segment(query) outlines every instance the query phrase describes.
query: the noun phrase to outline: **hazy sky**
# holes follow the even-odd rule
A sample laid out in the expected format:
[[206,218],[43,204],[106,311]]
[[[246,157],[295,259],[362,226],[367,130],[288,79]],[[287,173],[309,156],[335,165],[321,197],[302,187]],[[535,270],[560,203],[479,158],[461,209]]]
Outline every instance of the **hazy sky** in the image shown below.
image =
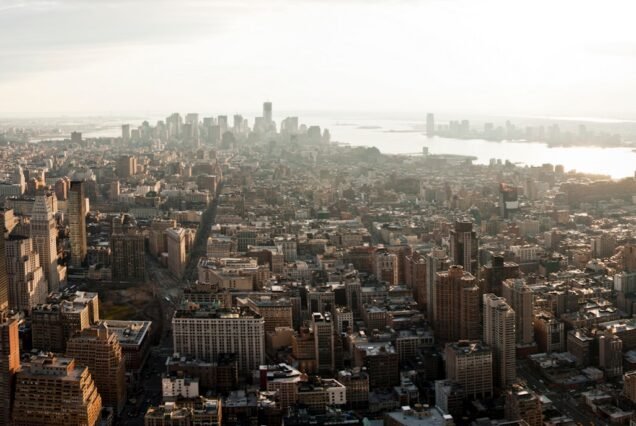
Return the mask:
[[222,112],[254,112],[264,99],[274,101],[275,111],[312,111],[443,112],[495,114],[567,115],[636,118],[636,31],[633,24],[636,6],[632,0],[619,1],[405,0],[273,0],[269,1],[137,0],[0,0],[0,114],[106,113],[117,114],[179,111]]

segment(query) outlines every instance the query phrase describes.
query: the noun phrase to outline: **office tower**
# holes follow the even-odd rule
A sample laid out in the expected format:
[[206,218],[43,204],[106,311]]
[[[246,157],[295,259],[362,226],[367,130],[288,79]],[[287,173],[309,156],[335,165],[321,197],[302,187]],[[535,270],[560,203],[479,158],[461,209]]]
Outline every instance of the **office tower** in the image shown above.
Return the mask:
[[46,281],[42,267],[40,265],[38,253],[34,251],[33,242],[31,238],[16,235],[10,237],[5,243],[5,247],[7,270],[9,286],[9,305],[11,309],[20,311],[29,312],[34,306],[45,302],[48,292],[48,285]]
[[591,242],[592,256],[596,258],[608,258],[612,256],[616,247],[616,240],[614,236],[604,231],[600,236],[595,237]]
[[431,137],[435,135],[435,123],[434,114],[432,113],[428,113],[426,117],[426,132],[427,136]]
[[113,281],[144,282],[146,280],[145,259],[145,243],[143,235],[135,231],[130,231],[127,233],[120,232],[111,236],[111,248],[112,252],[111,259],[111,263],[112,277]]
[[499,190],[499,204],[500,216],[503,218],[510,218],[513,214],[519,210],[518,192],[516,187],[501,182]]
[[543,420],[542,404],[539,396],[530,389],[518,384],[516,384],[506,391],[505,403],[504,408],[506,420],[524,420],[530,426],[543,426]]
[[312,326],[314,338],[317,368],[319,374],[327,374],[332,373],[335,369],[334,332],[333,325],[330,314],[328,313],[323,314],[319,312],[314,312],[312,315]]
[[184,228],[170,228],[165,231],[167,237],[168,267],[169,271],[178,278],[182,277],[185,270],[186,262],[186,255],[185,232]]
[[69,228],[71,251],[71,266],[77,268],[81,267],[86,258],[87,250],[86,210],[85,193],[85,183],[82,181],[72,181],[70,185],[69,197],[67,209],[69,220]]
[[167,129],[168,137],[172,139],[177,138],[182,136],[181,134],[183,123],[182,118],[179,113],[174,113],[170,115],[170,116],[166,118],[166,125]]
[[122,411],[126,398],[125,363],[123,353],[116,334],[110,331],[104,322],[83,330],[67,341],[66,356],[74,358],[78,365],[87,366],[92,376],[98,391],[102,398],[102,405],[112,407],[117,414]]
[[20,367],[20,362],[18,325],[18,321],[13,318],[1,317],[0,324],[0,426],[10,425],[10,416],[13,392],[15,384],[15,375]]
[[0,319],[4,318],[8,311],[9,307],[9,282],[6,263],[5,238],[4,216],[0,216]]
[[472,222],[464,220],[457,220],[454,225],[454,229],[450,231],[450,256],[453,264],[462,266],[466,272],[477,274],[478,270],[478,239],[474,230]]
[[234,133],[242,133],[243,129],[243,121],[244,121],[242,116],[238,114],[235,114],[233,118],[233,129]]
[[209,361],[215,361],[220,353],[237,353],[239,370],[246,373],[257,368],[264,363],[265,348],[264,333],[264,319],[247,307],[228,309],[223,309],[214,304],[190,304],[183,306],[175,312],[172,323],[174,346],[175,352]]
[[263,105],[263,118],[265,122],[265,124],[269,127],[272,123],[272,103],[270,102],[264,102]]
[[74,359],[45,355],[40,355],[23,364],[17,375],[16,384],[15,400],[12,419],[14,426],[60,426],[81,425],[94,426],[98,424],[102,405],[102,401],[88,368],[78,366]]
[[493,372],[494,382],[499,388],[504,389],[513,384],[516,378],[515,326],[515,311],[508,305],[504,299],[491,293],[483,295],[483,301],[484,305],[483,310],[484,343],[491,346],[493,353],[493,364],[495,368]]
[[117,175],[122,178],[127,178],[132,176],[136,174],[137,160],[135,156],[129,155],[121,155],[117,161]]
[[533,323],[534,313],[534,296],[530,287],[526,284],[525,280],[517,278],[505,280],[502,287],[502,295],[515,312],[516,343],[519,345],[530,345],[534,343]]
[[425,255],[426,263],[426,284],[427,288],[426,293],[427,300],[426,304],[427,310],[427,317],[430,322],[437,316],[436,311],[436,287],[437,273],[448,270],[451,265],[450,259],[444,250],[440,249],[434,249]]
[[466,397],[475,399],[491,397],[493,393],[493,377],[492,373],[493,363],[493,354],[491,349],[478,341],[473,341],[461,340],[463,341],[448,343],[445,348],[446,368],[446,373],[447,379],[458,383],[463,387]]
[[130,140],[130,126],[129,124],[126,124],[122,125],[122,142],[124,143],[128,143]]
[[437,273],[435,284],[435,314],[433,322],[437,338],[446,342],[460,340],[477,340],[480,336],[480,309],[479,290],[475,278],[472,274],[465,272],[461,266],[454,265],[447,271]]
[[289,135],[293,135],[298,133],[298,117],[288,117],[283,120],[282,120],[280,128],[281,133],[285,133]]
[[[30,225],[30,234],[39,257],[48,285],[48,292],[59,290],[60,281],[58,272],[57,253],[57,230],[54,215],[47,200],[48,195],[37,195],[33,207]],[[53,193],[50,197],[56,197]]]
[[185,118],[185,122],[190,125],[190,132],[187,136],[192,140],[196,142],[199,140],[199,117],[198,113],[188,113]]
[[219,115],[217,118],[217,124],[219,128],[219,140],[228,129],[228,120],[227,116],[223,115]]

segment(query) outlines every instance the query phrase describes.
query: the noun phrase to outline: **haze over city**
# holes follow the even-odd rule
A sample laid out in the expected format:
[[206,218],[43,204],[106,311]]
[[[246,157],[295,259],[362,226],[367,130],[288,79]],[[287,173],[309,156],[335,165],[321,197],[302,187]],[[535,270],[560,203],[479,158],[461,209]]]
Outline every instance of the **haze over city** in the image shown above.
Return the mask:
[[636,37],[631,20],[635,7],[631,1],[617,1],[607,5],[592,1],[408,1],[300,1],[106,0],[97,3],[75,0],[4,0],[0,6],[0,112],[6,115],[66,115],[166,113],[173,110],[234,110],[246,113],[245,107],[272,98],[286,111],[369,112],[419,114],[432,109],[438,113],[592,117],[636,119],[636,79]]
[[0,426],[525,426],[636,425],[636,44],[632,2],[457,0],[224,0],[0,0]]

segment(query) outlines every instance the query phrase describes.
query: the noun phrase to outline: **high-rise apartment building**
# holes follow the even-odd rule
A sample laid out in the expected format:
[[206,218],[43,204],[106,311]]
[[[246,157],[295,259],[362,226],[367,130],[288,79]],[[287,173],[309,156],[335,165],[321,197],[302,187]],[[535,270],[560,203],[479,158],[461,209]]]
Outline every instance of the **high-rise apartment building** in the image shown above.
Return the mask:
[[74,359],[80,365],[87,366],[102,398],[102,405],[111,407],[118,413],[122,411],[126,398],[125,365],[125,360],[116,333],[111,332],[103,322],[83,330],[67,341],[66,355]]
[[324,314],[315,311],[312,315],[312,327],[314,338],[315,349],[317,369],[319,374],[327,373],[333,373],[335,369],[335,348],[333,322],[329,313]]
[[12,418],[14,426],[58,426],[81,425],[94,426],[98,424],[102,405],[102,401],[88,368],[78,366],[74,359],[51,356],[38,356],[23,364],[16,377],[15,399]]
[[502,389],[504,389],[513,384],[516,378],[516,352],[515,313],[513,309],[506,303],[505,299],[490,293],[483,295],[483,342],[492,347],[493,355],[493,366],[494,364],[493,376],[495,385]]
[[534,296],[530,287],[526,283],[524,279],[509,279],[504,281],[502,287],[502,296],[512,308],[515,312],[516,343],[519,345],[530,345],[534,343],[534,331],[533,327],[534,307]]
[[50,203],[47,202],[47,196],[55,197],[55,194],[49,195],[36,195],[33,207],[30,225],[30,234],[39,257],[48,285],[48,291],[59,291],[60,282],[57,258],[57,231],[54,213],[50,208]]
[[86,257],[87,251],[86,206],[85,183],[82,181],[72,181],[70,187],[67,209],[69,224],[69,228],[71,251],[71,266],[78,268],[81,267]]
[[170,228],[165,231],[167,238],[168,260],[168,270],[178,278],[182,277],[185,270],[186,262],[186,240],[185,229],[181,228]]
[[196,304],[191,303],[183,306],[175,312],[172,323],[174,346],[175,352],[214,362],[220,353],[237,353],[238,359],[239,371],[246,372],[257,369],[264,362],[265,348],[264,321],[262,317],[246,307],[229,309],[220,309],[216,305]]
[[5,243],[6,262],[9,286],[9,304],[10,308],[18,311],[30,312],[31,309],[38,304],[44,303],[48,294],[48,285],[46,281],[42,267],[40,265],[39,256],[33,247],[33,242],[31,238],[16,235],[12,235]]
[[447,271],[437,273],[435,283],[435,304],[433,322],[437,338],[446,342],[461,340],[474,340],[480,338],[480,308],[479,289],[476,283],[476,279],[472,274],[465,272],[461,266],[454,265]]
[[464,340],[447,344],[445,348],[446,368],[446,373],[447,379],[458,383],[463,387],[466,397],[471,398],[486,398],[492,396],[493,392],[493,377],[492,373],[493,363],[493,357],[492,350],[478,341],[469,341]]
[[9,425],[12,401],[12,395],[15,385],[15,376],[20,366],[19,340],[18,329],[18,321],[13,318],[0,318],[0,417],[0,426]]
[[474,232],[472,222],[464,220],[456,220],[454,227],[450,232],[450,256],[453,264],[462,266],[466,272],[476,274],[478,271],[478,240],[475,230]]

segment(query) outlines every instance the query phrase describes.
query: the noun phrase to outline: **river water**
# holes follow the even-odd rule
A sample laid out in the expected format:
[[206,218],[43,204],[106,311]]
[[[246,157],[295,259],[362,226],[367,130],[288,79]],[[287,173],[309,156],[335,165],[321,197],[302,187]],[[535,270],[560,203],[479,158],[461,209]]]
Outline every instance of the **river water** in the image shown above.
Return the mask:
[[562,164],[567,171],[572,170],[588,173],[608,175],[615,179],[634,176],[636,169],[636,153],[633,148],[565,147],[548,147],[545,143],[517,142],[497,142],[475,139],[459,139],[435,137],[430,138],[423,134],[422,123],[400,121],[332,120],[323,120],[321,124],[329,129],[332,141],[347,143],[353,146],[376,146],[382,153],[397,154],[422,153],[422,147],[428,147],[429,154],[454,154],[474,156],[477,164],[488,164],[491,159],[509,160],[520,165],[540,165],[545,163]]

